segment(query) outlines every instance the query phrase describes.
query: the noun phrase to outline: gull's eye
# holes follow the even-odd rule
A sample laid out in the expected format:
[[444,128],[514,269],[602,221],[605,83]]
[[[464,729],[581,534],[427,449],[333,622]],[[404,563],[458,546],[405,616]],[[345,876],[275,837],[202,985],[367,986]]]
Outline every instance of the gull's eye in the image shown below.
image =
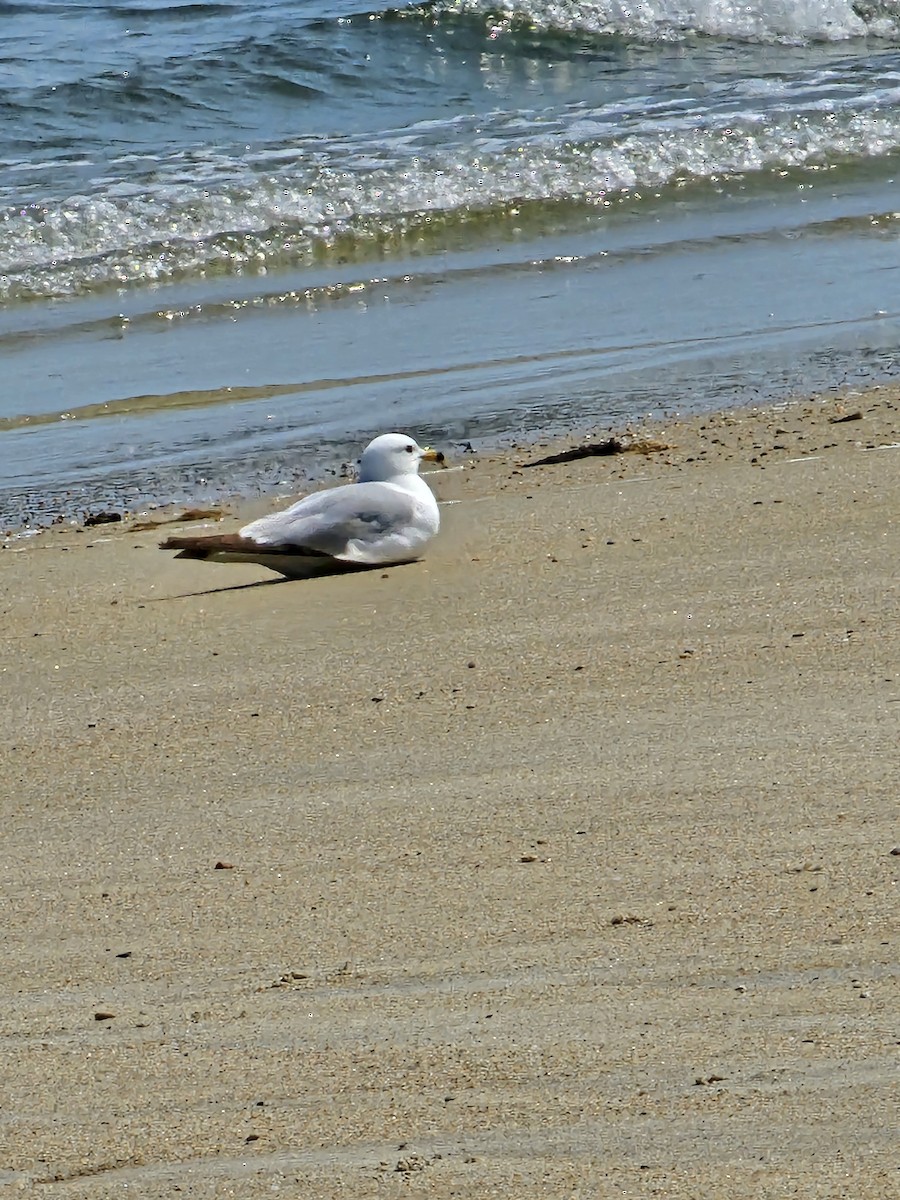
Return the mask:
[[415,448],[411,445],[406,445],[405,449],[407,453],[412,453],[414,449]]

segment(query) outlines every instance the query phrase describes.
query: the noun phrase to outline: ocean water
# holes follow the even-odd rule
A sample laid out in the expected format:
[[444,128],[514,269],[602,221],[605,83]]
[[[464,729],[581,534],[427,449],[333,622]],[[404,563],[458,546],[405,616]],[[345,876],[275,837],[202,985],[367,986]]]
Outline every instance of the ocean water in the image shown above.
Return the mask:
[[124,0],[0,0],[0,529],[98,508],[285,488],[353,452],[372,432],[401,427],[445,446],[715,407],[879,381],[897,373],[900,308],[900,0],[646,0],[445,0],[386,8],[370,0]]

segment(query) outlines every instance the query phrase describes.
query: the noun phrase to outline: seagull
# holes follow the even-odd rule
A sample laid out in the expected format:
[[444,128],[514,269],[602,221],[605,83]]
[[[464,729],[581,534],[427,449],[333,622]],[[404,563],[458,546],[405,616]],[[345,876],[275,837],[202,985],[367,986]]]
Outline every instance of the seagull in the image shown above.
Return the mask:
[[438,505],[429,485],[417,474],[421,461],[444,463],[443,453],[422,447],[407,434],[391,433],[380,435],[367,445],[360,460],[359,481],[314,493],[286,509],[251,522],[234,534],[172,536],[159,544],[161,549],[179,551],[177,558],[216,562],[239,562],[259,564],[291,579],[323,572],[414,561],[426,543],[438,532],[440,521]]

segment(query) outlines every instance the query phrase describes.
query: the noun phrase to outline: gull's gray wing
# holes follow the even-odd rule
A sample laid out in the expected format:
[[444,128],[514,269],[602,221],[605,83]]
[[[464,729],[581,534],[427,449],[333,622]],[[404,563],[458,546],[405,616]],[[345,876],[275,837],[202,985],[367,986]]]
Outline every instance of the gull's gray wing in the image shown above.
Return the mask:
[[413,498],[401,488],[378,481],[346,485],[316,493],[299,501],[288,509],[259,519],[241,529],[241,536],[263,546],[293,547],[336,557],[344,557],[352,541],[358,543],[358,552],[377,551],[378,546],[385,538],[402,537],[407,527],[414,523],[415,509]]

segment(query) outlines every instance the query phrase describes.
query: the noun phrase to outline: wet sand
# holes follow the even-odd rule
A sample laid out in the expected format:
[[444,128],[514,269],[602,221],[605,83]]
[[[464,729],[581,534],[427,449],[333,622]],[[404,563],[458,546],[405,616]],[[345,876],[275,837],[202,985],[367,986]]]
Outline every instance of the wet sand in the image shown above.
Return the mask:
[[5,881],[0,966],[4,1080],[0,1125],[0,1187],[58,1197],[381,1196],[892,1196],[896,1194],[898,731],[900,712],[900,398],[879,390],[843,401],[668,422],[642,431],[670,448],[528,469],[541,450],[460,461],[464,469],[434,477],[446,525],[423,562],[386,571],[287,583],[258,568],[182,563],[156,550],[157,533],[115,526],[47,534],[0,550],[2,799]]

